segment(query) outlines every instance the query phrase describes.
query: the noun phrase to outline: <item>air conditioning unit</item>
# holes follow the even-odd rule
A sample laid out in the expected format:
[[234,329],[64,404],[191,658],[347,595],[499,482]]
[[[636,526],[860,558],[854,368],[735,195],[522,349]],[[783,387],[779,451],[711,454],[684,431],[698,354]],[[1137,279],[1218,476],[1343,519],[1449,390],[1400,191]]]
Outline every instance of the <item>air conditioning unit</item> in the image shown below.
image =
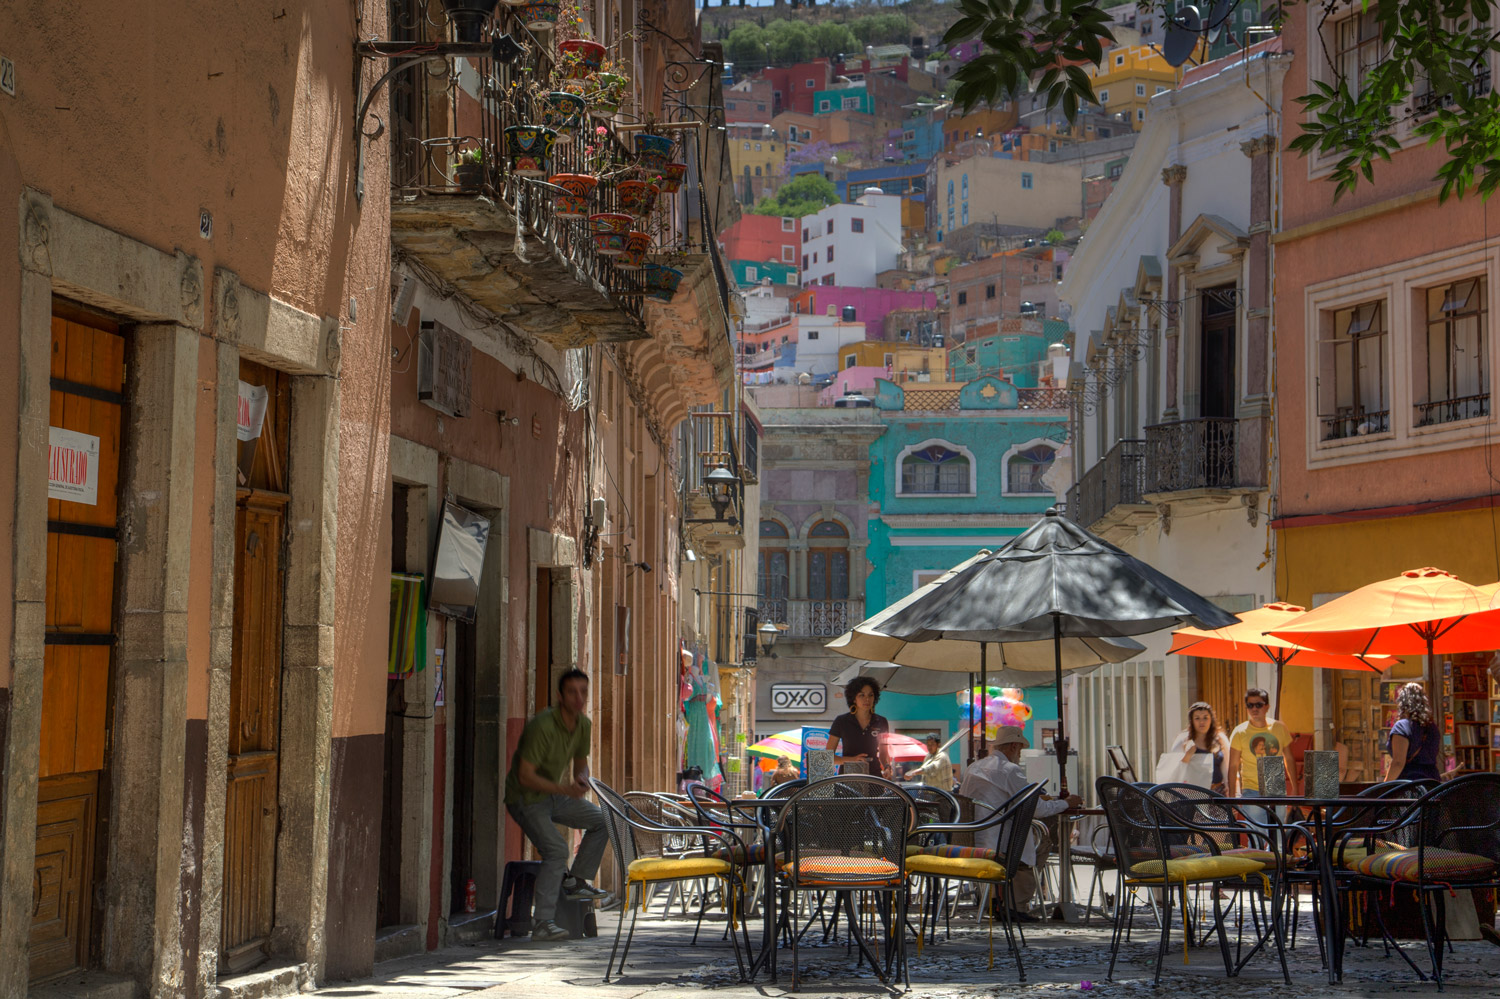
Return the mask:
[[422,320],[418,339],[418,399],[427,405],[450,416],[460,417],[468,415],[471,402],[472,345],[465,337],[441,323],[433,320]]

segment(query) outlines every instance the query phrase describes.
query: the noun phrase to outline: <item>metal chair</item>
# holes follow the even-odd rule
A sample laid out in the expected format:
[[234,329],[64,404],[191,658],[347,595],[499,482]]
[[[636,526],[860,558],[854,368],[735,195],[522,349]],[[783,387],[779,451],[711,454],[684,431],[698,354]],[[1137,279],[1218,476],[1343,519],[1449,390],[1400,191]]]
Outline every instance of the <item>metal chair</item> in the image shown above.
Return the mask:
[[1119,745],[1107,745],[1106,752],[1111,766],[1115,771],[1117,778],[1128,783],[1138,783],[1138,778],[1134,767],[1123,747]]
[[[780,881],[793,906],[793,991],[799,984],[800,897],[807,893],[834,893],[848,916],[850,931],[863,957],[868,959],[882,983],[886,983],[892,958],[907,984],[903,928],[906,921],[906,844],[916,820],[916,804],[906,790],[890,780],[870,775],[842,775],[808,784],[794,791],[778,817],[775,832],[787,857],[778,865]],[[884,899],[878,910],[887,931],[886,969],[865,946],[851,895],[857,891]]]
[[[596,778],[590,778],[589,784],[603,807],[608,835],[622,883],[622,909],[604,979],[609,983],[618,951],[621,977],[632,941],[639,910],[643,906],[647,887],[659,884],[716,878],[723,882],[731,929],[730,936],[742,981],[745,977],[745,965],[740,946],[740,937],[734,931],[742,915],[738,908],[744,896],[744,885],[729,862],[706,856],[670,858],[642,853],[641,843],[671,835],[692,835],[730,847],[744,849],[744,844],[733,831],[704,826],[698,827],[667,825],[654,821],[639,811],[623,796]],[[630,929],[621,953],[620,936],[625,922],[626,910],[630,912]],[[640,904],[632,906],[631,888],[635,890]],[[749,944],[747,932],[744,940],[747,951]]]

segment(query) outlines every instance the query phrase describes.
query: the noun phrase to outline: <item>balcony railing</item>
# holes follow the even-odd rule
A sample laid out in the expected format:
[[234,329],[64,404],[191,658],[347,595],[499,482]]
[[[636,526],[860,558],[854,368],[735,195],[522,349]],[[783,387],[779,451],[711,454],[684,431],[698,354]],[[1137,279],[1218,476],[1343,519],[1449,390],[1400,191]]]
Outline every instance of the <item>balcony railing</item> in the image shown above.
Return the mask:
[[784,637],[797,639],[838,637],[863,620],[863,601],[847,599],[801,600],[777,598],[762,598],[760,602],[760,621],[785,626]]
[[1142,492],[1149,494],[1208,489],[1261,488],[1265,485],[1266,419],[1257,417],[1244,419],[1226,418],[1201,418],[1145,427],[1145,473]]
[[1479,418],[1488,416],[1490,411],[1490,397],[1488,393],[1424,403],[1415,404],[1415,424],[1420,427]]
[[1141,504],[1146,480],[1145,441],[1140,439],[1125,439],[1116,443],[1101,460],[1091,466],[1069,491],[1067,498],[1067,509],[1071,518],[1085,526],[1096,524],[1118,506]]

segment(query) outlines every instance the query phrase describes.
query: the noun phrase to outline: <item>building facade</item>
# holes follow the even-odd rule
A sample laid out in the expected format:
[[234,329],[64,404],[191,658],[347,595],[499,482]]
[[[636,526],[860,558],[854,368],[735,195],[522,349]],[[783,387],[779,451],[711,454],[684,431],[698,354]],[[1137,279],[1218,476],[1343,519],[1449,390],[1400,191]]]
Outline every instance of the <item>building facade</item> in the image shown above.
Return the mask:
[[898,265],[901,251],[901,197],[874,192],[866,192],[854,202],[834,204],[802,219],[801,273],[803,285],[819,284],[875,288],[877,274]]
[[927,229],[932,242],[943,242],[944,234],[981,222],[1045,231],[1057,227],[1060,220],[1082,214],[1082,170],[1076,163],[1045,164],[1028,162],[994,155],[987,149],[961,158],[936,156],[929,165],[927,189]]

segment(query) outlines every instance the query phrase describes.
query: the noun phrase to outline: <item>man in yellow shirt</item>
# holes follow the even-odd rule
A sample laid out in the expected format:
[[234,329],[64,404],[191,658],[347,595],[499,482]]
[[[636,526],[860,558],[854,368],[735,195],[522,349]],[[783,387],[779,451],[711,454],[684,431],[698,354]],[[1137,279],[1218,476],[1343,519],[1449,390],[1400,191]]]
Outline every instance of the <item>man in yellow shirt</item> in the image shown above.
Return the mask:
[[[1258,762],[1262,757],[1281,756],[1287,772],[1287,794],[1297,794],[1288,754],[1292,735],[1281,721],[1268,718],[1269,696],[1265,690],[1251,687],[1246,693],[1244,702],[1249,719],[1235,727],[1231,733],[1227,776],[1229,797],[1261,797]],[[1264,809],[1240,809],[1253,821],[1264,823],[1269,819]]]

